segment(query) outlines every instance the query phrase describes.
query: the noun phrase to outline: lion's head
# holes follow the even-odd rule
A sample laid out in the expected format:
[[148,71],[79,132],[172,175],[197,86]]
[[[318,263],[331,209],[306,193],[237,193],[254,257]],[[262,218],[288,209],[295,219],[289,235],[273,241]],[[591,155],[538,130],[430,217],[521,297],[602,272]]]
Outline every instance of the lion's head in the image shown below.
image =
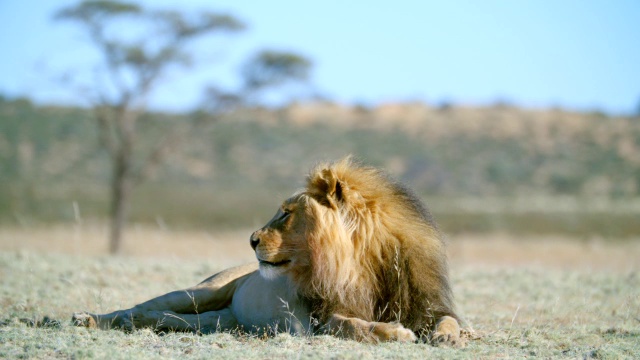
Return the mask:
[[320,164],[308,174],[306,187],[283,202],[273,218],[262,228],[251,234],[251,244],[260,263],[260,273],[266,277],[289,275],[301,295],[312,300],[317,316],[321,318],[334,311],[368,320],[392,321],[401,320],[406,325],[431,323],[428,312],[447,315],[452,314],[452,301],[447,278],[446,258],[442,241],[428,211],[412,193],[375,168],[360,166],[348,158],[332,164]]
[[260,273],[268,279],[282,274],[293,274],[310,269],[310,254],[307,240],[308,229],[314,227],[314,217],[309,214],[306,199],[302,194],[297,194],[283,202],[272,219],[262,228],[252,234],[250,241],[260,265]]

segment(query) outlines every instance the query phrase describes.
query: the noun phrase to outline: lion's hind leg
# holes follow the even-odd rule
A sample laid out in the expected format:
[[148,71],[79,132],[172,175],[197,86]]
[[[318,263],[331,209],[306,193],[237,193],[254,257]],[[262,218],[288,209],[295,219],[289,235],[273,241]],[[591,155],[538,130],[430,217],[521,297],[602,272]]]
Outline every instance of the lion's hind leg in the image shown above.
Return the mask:
[[229,308],[225,308],[220,310],[206,312],[199,314],[182,314],[171,311],[142,311],[134,313],[131,318],[133,328],[150,328],[159,331],[167,331],[190,332],[205,334],[221,331],[231,331],[238,328],[238,321]]
[[127,310],[121,310],[106,314],[94,314],[83,312],[73,314],[72,319],[72,323],[76,326],[91,328],[98,328],[103,330],[120,328],[126,330],[130,329],[130,320],[132,312],[130,308]]
[[[223,329],[231,328],[237,325],[236,321],[228,307],[231,302],[237,287],[246,280],[249,275],[257,271],[257,264],[249,264],[228,269],[208,278],[196,286],[183,290],[173,291],[141,303],[130,309],[100,315],[83,312],[73,314],[72,323],[77,326],[104,329],[119,329],[130,330],[143,327],[155,327],[159,324],[170,324],[164,328],[182,331],[200,331],[198,327],[204,320],[207,324],[204,328],[213,330],[217,323],[221,324]],[[173,316],[165,316],[166,313]]]
[[[220,310],[225,308],[224,304],[220,305],[220,309],[212,308],[211,304],[212,300],[220,291],[199,286],[184,290],[174,291],[152,299],[128,309],[115,311],[107,314],[78,313],[74,313],[72,317],[72,323],[77,326],[92,328],[96,328],[104,330],[111,329],[120,329],[128,331],[138,328],[147,327],[153,327],[162,322],[164,318],[163,313],[172,314],[184,314],[189,315],[212,310]],[[230,295],[227,291],[222,291],[222,298]],[[179,325],[175,325],[175,329],[181,329]]]
[[142,310],[134,311],[133,309],[129,310],[118,311],[108,314],[101,315],[86,313],[77,313],[73,314],[72,321],[74,325],[83,327],[104,329],[122,329],[127,331],[131,331],[142,328],[149,328],[159,331],[165,330],[170,331],[191,332],[205,334],[221,331],[230,331],[238,328],[238,323],[230,308],[225,308],[220,310],[207,312],[200,314],[181,314],[168,310],[161,311],[157,310],[146,311]]

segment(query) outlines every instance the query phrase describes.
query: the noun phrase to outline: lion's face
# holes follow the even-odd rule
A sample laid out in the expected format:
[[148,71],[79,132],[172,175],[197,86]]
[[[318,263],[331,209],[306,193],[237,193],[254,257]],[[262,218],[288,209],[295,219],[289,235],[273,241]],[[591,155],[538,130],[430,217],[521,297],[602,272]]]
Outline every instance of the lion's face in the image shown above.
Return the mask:
[[307,267],[309,263],[309,252],[306,239],[306,235],[309,224],[308,214],[306,207],[306,201],[302,195],[298,195],[285,200],[272,219],[263,227],[252,234],[250,238],[250,243],[260,264],[260,272],[265,278],[270,278],[302,268]]

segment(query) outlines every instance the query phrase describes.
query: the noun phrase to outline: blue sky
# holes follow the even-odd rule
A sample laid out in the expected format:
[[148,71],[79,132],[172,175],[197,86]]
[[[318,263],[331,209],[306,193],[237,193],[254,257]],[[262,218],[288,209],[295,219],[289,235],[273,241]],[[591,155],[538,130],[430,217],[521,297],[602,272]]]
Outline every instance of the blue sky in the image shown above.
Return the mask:
[[[156,7],[181,7],[189,10],[206,9],[230,12],[250,25],[244,33],[224,38],[216,38],[211,45],[199,49],[200,61],[195,71],[171,73],[151,99],[151,105],[158,108],[185,109],[198,102],[203,84],[212,83],[234,86],[239,63],[254,50],[264,48],[294,50],[311,58],[315,64],[311,82],[315,90],[329,98],[344,103],[372,104],[395,101],[423,101],[433,104],[446,102],[476,105],[504,101],[528,107],[546,107],[557,106],[578,110],[602,110],[612,113],[628,113],[637,111],[640,104],[640,1],[632,0],[406,1],[335,1],[311,2],[278,0],[264,1],[225,0],[219,1],[193,0],[189,1],[147,0],[142,3]],[[56,80],[63,73],[74,75],[90,69],[97,56],[77,28],[50,20],[54,10],[75,1],[59,0],[0,0],[0,42],[4,53],[0,58],[0,92],[11,95],[26,95],[43,102],[81,103],[78,94],[70,92]]]

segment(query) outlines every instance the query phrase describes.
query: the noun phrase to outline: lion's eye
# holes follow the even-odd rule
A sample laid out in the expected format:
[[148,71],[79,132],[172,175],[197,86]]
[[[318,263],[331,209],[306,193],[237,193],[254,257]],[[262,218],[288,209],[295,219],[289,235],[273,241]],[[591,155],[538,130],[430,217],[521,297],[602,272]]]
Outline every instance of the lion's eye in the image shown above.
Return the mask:
[[280,220],[284,220],[289,217],[289,215],[292,213],[288,210],[283,210],[283,212],[280,218]]

